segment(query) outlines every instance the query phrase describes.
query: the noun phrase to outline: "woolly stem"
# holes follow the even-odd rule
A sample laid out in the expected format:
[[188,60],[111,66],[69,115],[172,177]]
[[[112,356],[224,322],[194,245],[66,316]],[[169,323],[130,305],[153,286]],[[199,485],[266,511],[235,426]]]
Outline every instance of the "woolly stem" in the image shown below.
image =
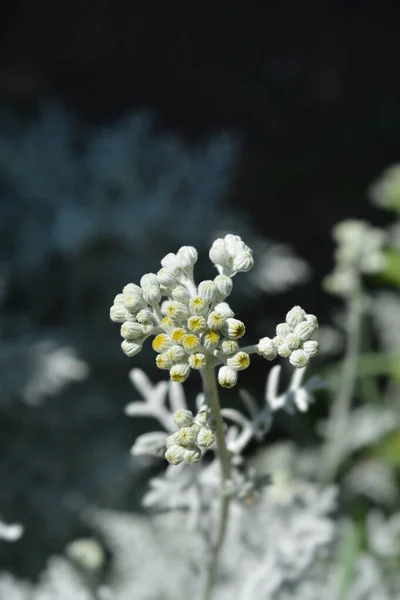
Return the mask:
[[216,438],[218,450],[218,455],[221,467],[222,478],[221,483],[221,493],[219,519],[217,535],[215,542],[212,548],[207,570],[203,600],[211,600],[212,592],[216,579],[219,556],[223,545],[226,533],[228,521],[230,501],[231,497],[228,492],[227,487],[231,477],[231,455],[227,447],[225,437],[220,405],[214,365],[207,365],[201,372],[203,383],[203,388],[206,400],[216,421]]

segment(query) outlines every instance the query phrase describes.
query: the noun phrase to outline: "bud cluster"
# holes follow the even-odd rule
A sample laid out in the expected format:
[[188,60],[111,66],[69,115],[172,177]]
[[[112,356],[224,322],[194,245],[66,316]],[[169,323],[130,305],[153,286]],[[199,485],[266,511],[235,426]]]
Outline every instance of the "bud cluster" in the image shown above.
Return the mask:
[[[193,277],[193,267],[197,260],[197,250],[190,246],[183,246],[176,254],[170,253],[161,260],[162,268],[157,272],[144,275],[140,281],[140,286],[131,283],[125,286],[121,294],[116,295],[109,317],[115,322],[121,323],[122,349],[129,356],[133,356],[141,350],[143,343],[149,336],[154,335],[152,346],[157,354],[156,363],[159,368],[168,370],[173,381],[184,382],[190,374],[191,369],[200,370],[215,361],[216,354],[224,364],[219,373],[218,380],[223,387],[232,387],[237,382],[237,372],[249,366],[249,355],[240,351],[237,340],[245,334],[244,323],[234,317],[234,313],[225,299],[230,295],[233,286],[232,277],[220,272],[213,280],[204,280],[196,287]],[[232,266],[230,270],[232,276],[241,270],[247,270],[253,265],[252,252],[238,236],[228,235],[222,241],[229,249]]]
[[210,260],[215,264],[220,274],[232,276],[239,272],[247,272],[254,266],[254,262],[252,250],[242,241],[240,237],[232,234],[227,234],[223,239],[219,238],[213,243],[209,253]]
[[277,355],[288,358],[290,363],[295,367],[302,368],[307,366],[310,358],[315,356],[318,352],[318,342],[311,339],[311,338],[318,328],[318,322],[316,316],[311,314],[307,314],[300,306],[295,306],[287,313],[285,322],[277,325],[276,330],[276,336],[273,338],[265,337],[259,340],[256,352],[268,360],[274,360]]
[[178,431],[171,435],[166,440],[166,448],[165,457],[169,463],[176,465],[184,461],[188,463],[194,463],[199,461],[202,455],[203,450],[212,446],[215,440],[214,432],[216,427],[215,420],[211,415],[210,408],[204,405],[194,418],[191,410],[181,409],[175,412],[174,417],[175,424],[179,427]]

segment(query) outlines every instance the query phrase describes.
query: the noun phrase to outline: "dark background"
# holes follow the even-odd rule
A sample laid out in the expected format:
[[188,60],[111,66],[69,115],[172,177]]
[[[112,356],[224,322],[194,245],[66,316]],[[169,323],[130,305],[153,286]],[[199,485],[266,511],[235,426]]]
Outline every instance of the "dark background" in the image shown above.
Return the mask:
[[[399,37],[400,7],[399,2],[291,1],[279,3],[237,1],[189,3],[177,0],[140,2],[74,0],[54,2],[10,0],[3,4],[0,22],[0,92],[2,105],[21,115],[33,116],[43,98],[56,98],[81,121],[95,126],[111,123],[124,114],[145,108],[155,112],[155,132],[176,134],[196,145],[213,133],[233,131],[241,141],[240,156],[226,204],[243,210],[256,233],[290,245],[313,266],[314,280],[282,301],[279,295],[243,310],[243,318],[267,310],[278,315],[297,302],[326,320],[335,302],[322,294],[319,280],[331,269],[333,245],[330,232],[334,223],[347,217],[366,218],[376,225],[384,225],[389,218],[368,203],[366,192],[371,181],[399,158],[398,142],[400,133]],[[76,335],[73,341],[91,365],[91,381],[63,399],[32,411],[19,403],[2,411],[3,450],[7,457],[4,478],[12,484],[0,510],[6,517],[18,519],[23,513],[29,523],[23,545],[2,551],[2,563],[28,575],[38,574],[48,553],[59,549],[82,528],[74,503],[61,502],[69,490],[84,490],[85,497],[113,507],[133,505],[132,483],[116,481],[115,466],[128,451],[134,432],[121,411],[131,391],[125,375],[132,366],[119,351],[116,330],[109,323],[107,343],[114,337],[115,358],[110,368],[92,358],[99,340],[85,345]],[[5,297],[6,318],[12,319],[14,310],[32,310],[15,281]],[[63,324],[62,310],[55,319],[54,302],[35,315],[37,328],[55,329]],[[47,269],[53,283],[60,267],[56,256]],[[93,463],[102,462],[102,475],[91,474]],[[119,453],[113,454],[112,435],[119,436]],[[33,447],[39,448],[37,458],[27,457]],[[109,292],[109,304],[118,289]],[[90,395],[102,400],[86,401]]]

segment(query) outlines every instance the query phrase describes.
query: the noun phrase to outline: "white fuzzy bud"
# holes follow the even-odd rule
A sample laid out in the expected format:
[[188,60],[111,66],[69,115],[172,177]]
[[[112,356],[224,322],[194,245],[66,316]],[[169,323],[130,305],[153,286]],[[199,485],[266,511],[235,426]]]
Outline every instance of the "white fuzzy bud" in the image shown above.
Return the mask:
[[151,310],[147,309],[143,309],[137,313],[136,317],[138,322],[142,324],[154,324],[155,322],[155,318],[154,314]]
[[284,338],[291,333],[292,333],[292,330],[290,326],[286,323],[279,323],[276,327],[276,336],[278,336]]
[[152,345],[153,350],[158,353],[162,353],[169,349],[172,345],[172,342],[170,338],[167,334],[163,333],[156,335],[153,340]]
[[186,448],[194,445],[196,441],[197,435],[197,431],[190,426],[183,426],[175,433],[173,435],[175,443]]
[[209,428],[205,427],[201,427],[197,435],[197,442],[198,446],[207,448],[211,446],[215,441],[215,437],[213,433]]
[[191,296],[189,292],[186,287],[182,286],[176,286],[172,291],[172,297],[173,299],[186,305],[189,301],[191,297]]
[[292,352],[291,347],[290,349],[289,345],[284,342],[278,347],[278,353],[281,357],[286,358],[290,356]]
[[122,324],[120,332],[122,337],[129,340],[134,340],[139,338],[143,336],[143,331],[142,326],[138,323],[133,322],[129,321],[126,321]]
[[152,305],[158,304],[161,300],[161,293],[159,285],[149,285],[149,286],[143,288],[143,298],[146,303]]
[[233,282],[231,278],[226,275],[219,275],[214,278],[214,282],[218,289],[221,298],[225,298],[229,296],[231,294],[233,287]]
[[166,268],[163,268],[158,271],[157,276],[158,280],[160,284],[167,288],[170,288],[174,286],[178,283],[178,279],[174,271],[171,270]]
[[177,258],[180,266],[184,269],[190,268],[194,266],[198,259],[198,255],[197,251],[194,247],[190,246],[183,246],[178,250],[177,254]]
[[306,321],[311,324],[312,324],[314,328],[314,333],[318,328],[318,321],[316,316],[312,314],[307,314],[306,317]]
[[238,254],[243,251],[250,250],[244,243],[240,237],[240,236],[232,234],[227,234],[224,239],[225,245],[230,255],[234,257]]
[[249,367],[250,363],[250,356],[245,352],[241,351],[236,354],[232,356],[227,359],[227,366],[236,370],[243,370]]
[[294,331],[295,335],[299,337],[303,342],[307,340],[312,336],[315,331],[315,327],[313,324],[306,321],[303,321],[296,326]]
[[248,272],[254,265],[254,259],[251,250],[247,250],[249,251],[244,251],[237,254],[234,258],[233,263],[233,267],[234,271],[244,272]]
[[193,446],[195,447],[185,449],[184,452],[184,460],[189,463],[197,463],[201,458],[201,451],[197,446]]
[[194,334],[187,334],[183,337],[182,342],[182,344],[185,350],[190,354],[195,353],[202,349],[200,341],[198,337]]
[[225,322],[225,318],[224,317],[220,312],[216,311],[211,311],[207,319],[207,324],[209,328],[214,330],[218,330],[222,328]]
[[133,313],[137,313],[142,309],[146,307],[145,303],[143,300],[143,296],[136,293],[127,292],[124,296],[124,303],[125,307],[129,312]]
[[189,310],[192,316],[193,315],[199,315],[203,316],[207,314],[209,309],[209,305],[207,301],[203,298],[199,296],[198,296],[191,298],[191,299],[189,303]]
[[124,302],[124,294],[122,293],[120,293],[116,295],[114,299],[113,304],[123,304]]
[[260,339],[257,347],[257,352],[267,360],[274,360],[277,355],[277,347],[274,341],[268,337],[263,337],[265,338]]
[[297,334],[298,333],[290,333],[285,337],[284,342],[292,350],[299,348],[301,344],[302,340]]
[[177,345],[173,345],[168,349],[166,353],[170,360],[174,363],[182,363],[186,362],[188,357],[186,352],[185,351],[181,346]]
[[221,386],[227,388],[231,388],[236,385],[238,377],[237,370],[231,368],[227,366],[222,366],[218,372],[218,381]]
[[125,320],[125,316],[126,310],[123,304],[118,303],[110,307],[110,318],[113,322],[118,323],[123,323]]
[[170,376],[172,380],[181,383],[185,381],[188,377],[190,373],[190,368],[188,364],[178,363],[173,366],[170,370]]
[[193,414],[190,410],[184,409],[180,409],[174,413],[173,417],[175,424],[180,428],[185,427],[189,427],[194,424],[193,423],[194,419]]
[[180,263],[177,257],[174,253],[168,253],[161,261],[161,263],[162,267],[170,270],[175,272],[180,270]]
[[199,316],[194,315],[189,318],[187,322],[187,326],[190,332],[195,333],[200,333],[206,329],[207,327],[207,323],[206,319],[202,316],[197,315]]
[[208,329],[201,336],[201,342],[203,346],[207,351],[211,351],[215,349],[216,348],[218,344],[220,339],[220,335],[217,331]]
[[125,297],[126,294],[130,294],[137,295],[142,298],[142,290],[138,285],[131,283],[129,283],[123,287],[123,296]]
[[303,368],[307,366],[309,362],[309,356],[305,351],[301,349],[297,349],[292,352],[289,358],[289,361],[294,367],[299,368]]
[[222,341],[221,346],[221,351],[222,351],[224,355],[228,356],[232,354],[233,354],[239,350],[239,344],[234,340],[228,339],[226,339]]
[[222,314],[223,315],[225,319],[234,317],[234,313],[233,311],[227,302],[220,302],[222,303],[218,303],[215,307],[215,310]]
[[199,370],[205,367],[206,365],[206,357],[204,354],[200,353],[194,353],[196,354],[191,354],[189,357],[189,364],[192,369]]
[[219,294],[218,289],[216,285],[213,281],[209,280],[205,280],[200,283],[198,287],[198,292],[199,296],[203,298],[208,302],[212,302],[216,300]]
[[229,268],[232,266],[232,259],[230,254],[226,246],[225,242],[222,238],[218,238],[218,239],[214,241],[210,249],[209,254],[210,259],[214,264]]
[[121,347],[123,351],[127,356],[132,357],[139,353],[140,352],[142,348],[143,342],[139,343],[139,340],[133,341],[123,340],[122,344],[121,342]]
[[239,339],[244,335],[245,331],[245,326],[243,322],[237,319],[233,318],[228,318],[225,322],[223,329],[223,331],[229,338],[234,339]]
[[310,357],[312,357],[316,356],[318,352],[319,346],[318,342],[313,340],[309,340],[304,342],[303,347],[304,352]]
[[306,314],[304,310],[299,306],[295,306],[287,313],[286,318],[286,323],[293,329],[300,323],[305,320],[306,316]]
[[168,316],[172,319],[178,320],[182,320],[187,319],[189,315],[187,307],[183,303],[175,301],[167,301],[162,302],[161,310],[164,315]]
[[143,275],[140,280],[140,285],[143,291],[146,287],[150,286],[154,286],[159,287],[160,285],[159,281],[156,274],[152,273],[148,273],[148,274]]
[[157,355],[156,359],[156,363],[158,368],[164,370],[169,370],[173,366],[173,362],[167,352]]
[[185,449],[177,444],[173,444],[166,450],[165,457],[167,461],[171,464],[177,465],[181,463],[184,459]]

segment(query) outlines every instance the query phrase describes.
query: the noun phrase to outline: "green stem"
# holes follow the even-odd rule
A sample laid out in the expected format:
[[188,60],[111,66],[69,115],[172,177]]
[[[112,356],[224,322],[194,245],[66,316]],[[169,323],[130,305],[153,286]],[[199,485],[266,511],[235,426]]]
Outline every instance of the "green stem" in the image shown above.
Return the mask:
[[203,383],[203,389],[207,402],[216,421],[216,438],[222,475],[221,490],[221,499],[218,528],[217,536],[210,555],[206,578],[204,596],[204,600],[211,600],[212,592],[216,579],[219,556],[223,545],[226,533],[229,513],[230,499],[231,498],[227,491],[226,487],[231,477],[231,455],[226,445],[223,423],[220,407],[218,391],[214,365],[207,365],[201,372]]
[[333,404],[328,426],[329,430],[328,437],[323,452],[321,463],[320,479],[324,484],[334,479],[343,456],[343,445],[341,441],[342,437],[345,433],[346,427],[356,383],[361,334],[361,321],[364,305],[364,299],[360,283],[356,290],[348,300],[346,332],[347,344],[342,369],[340,375],[340,382],[336,400]]

